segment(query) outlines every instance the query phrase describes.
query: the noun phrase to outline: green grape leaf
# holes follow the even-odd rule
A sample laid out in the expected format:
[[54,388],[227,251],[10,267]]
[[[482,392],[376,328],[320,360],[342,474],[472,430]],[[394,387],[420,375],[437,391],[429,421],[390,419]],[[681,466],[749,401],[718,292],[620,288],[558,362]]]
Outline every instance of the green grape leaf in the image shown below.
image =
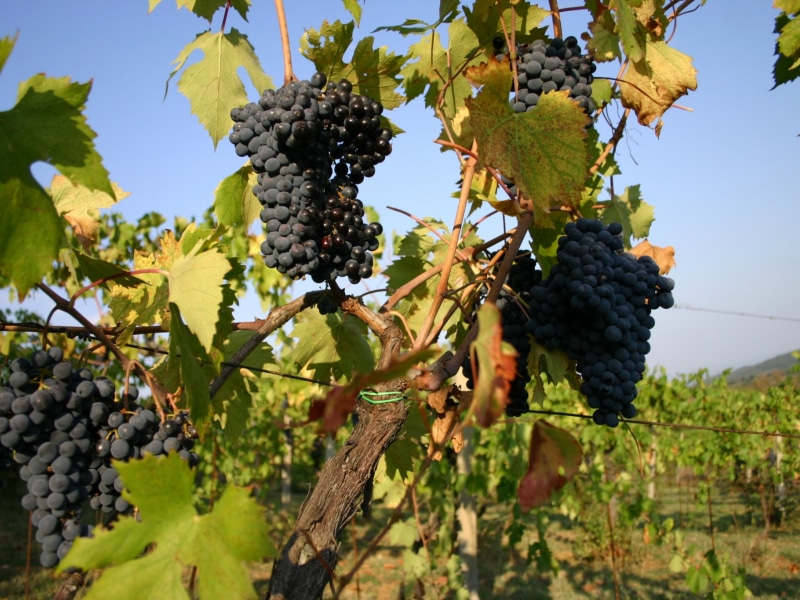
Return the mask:
[[419,409],[411,408],[401,430],[396,439],[383,455],[386,460],[386,475],[391,479],[399,478],[405,481],[409,476],[415,473],[414,465],[422,458],[419,445],[419,439],[428,432],[423,424]]
[[169,361],[169,369],[174,373],[179,372],[181,381],[184,387],[188,406],[194,424],[202,434],[210,423],[211,403],[209,384],[215,374],[210,359],[196,337],[182,321],[179,307],[173,303],[169,303],[170,314]]
[[620,43],[619,36],[615,33],[616,25],[611,11],[603,10],[589,26],[592,35],[588,42],[588,49],[597,62],[602,62],[611,61],[621,57]]
[[440,25],[444,23],[450,23],[457,17],[459,10],[459,0],[440,0],[439,7],[439,19],[434,23],[430,24],[418,19],[408,19],[401,24],[397,25],[377,27],[375,31],[394,31],[399,33],[404,36],[412,34],[420,35],[428,31],[433,31]]
[[250,165],[245,165],[232,174],[222,180],[215,191],[214,206],[214,211],[220,224],[227,226],[243,226],[246,230],[259,215],[262,207],[257,198],[253,195],[252,190],[256,183],[256,173]]
[[362,8],[358,1],[359,0],[343,0],[344,8],[353,16],[356,26],[360,26],[360,21],[362,13]]
[[524,196],[532,201],[535,221],[545,228],[550,221],[550,207],[552,203],[573,205],[579,202],[587,170],[586,133],[584,127],[589,119],[577,103],[568,98],[566,92],[555,92],[542,95],[535,111],[516,114],[509,105],[508,98],[512,75],[506,63],[492,60],[489,64],[468,71],[468,77],[484,86],[476,97],[467,100],[472,130],[476,132],[481,165],[492,166],[514,181]]
[[435,32],[427,35],[409,48],[409,60],[402,69],[403,85],[409,101],[425,93],[425,105],[432,108],[439,107],[447,119],[454,119],[472,93],[472,87],[466,79],[458,76],[461,70],[470,64],[478,64],[478,59],[472,57],[478,45],[478,41],[474,34],[462,20],[452,21],[448,29],[448,45],[446,49],[442,44],[441,37]]
[[775,1],[775,7],[784,11],[776,17],[774,33],[779,34],[775,48],[776,61],[773,70],[773,78],[775,83],[773,89],[779,85],[792,81],[800,77],[800,17],[796,14],[800,12],[800,1],[796,0]]
[[138,517],[122,516],[114,524],[113,529],[98,528],[92,538],[78,538],[67,556],[60,562],[57,573],[72,568],[87,570],[108,567],[92,585],[85,596],[86,600],[98,600],[111,597],[121,600],[139,600],[143,598],[163,598],[190,599],[181,576],[187,564],[197,568],[197,592],[201,600],[224,599],[256,599],[246,563],[278,555],[271,541],[262,509],[245,489],[228,486],[209,514],[198,515],[193,505],[193,473],[175,452],[166,457],[150,456],[126,463],[113,462],[125,486],[122,496],[138,508]]
[[532,249],[535,257],[544,277],[547,277],[552,267],[557,262],[558,240],[563,234],[564,225],[570,220],[568,212],[559,212],[557,213],[551,213],[550,217],[545,224],[534,222],[529,229],[532,241]]
[[[530,41],[529,33],[540,25],[543,20],[551,15],[550,11],[524,1],[513,2],[511,7],[500,11],[497,2],[493,0],[476,0],[470,8],[464,7],[467,25],[474,34],[480,46],[490,46],[494,37],[503,36],[504,30],[508,30],[511,23],[515,23],[515,38],[518,43]],[[514,14],[512,19],[512,10]]]
[[0,39],[0,73],[2,71],[8,58],[13,50],[15,44],[18,37],[18,33],[12,38],[7,36]]
[[502,341],[502,332],[501,313],[494,303],[485,303],[477,311],[478,335],[469,347],[473,366],[474,381],[473,402],[476,420],[483,427],[490,427],[502,413],[509,401],[508,396],[512,381],[516,378],[517,351],[510,345]]
[[[11,110],[0,112],[0,195],[5,201],[4,217],[0,222],[0,272],[9,277],[21,298],[50,270],[65,239],[61,221],[49,196],[30,173],[31,164],[42,161],[50,164],[73,182],[92,190],[100,190],[114,197],[113,188],[92,140],[97,136],[88,125],[82,112],[92,84],[73,83],[67,78],[49,78],[39,74],[20,84],[17,103]],[[11,44],[5,37],[2,53],[10,54]]]
[[313,62],[317,70],[325,74],[329,81],[348,80],[352,83],[354,92],[366,95],[381,103],[385,109],[393,109],[404,103],[404,97],[395,91],[400,84],[400,71],[407,57],[386,51],[387,47],[374,48],[374,39],[371,35],[361,38],[354,49],[349,63],[345,63],[343,58],[353,41],[354,23],[343,24],[338,20],[330,25],[326,20],[318,31],[312,28],[306,30],[301,39],[301,51],[304,56]]
[[647,59],[640,63],[632,63],[625,69],[620,82],[621,99],[624,106],[631,108],[636,112],[639,123],[648,127],[655,119],[659,120],[655,130],[658,136],[661,128],[660,118],[672,105],[679,98],[697,87],[696,71],[693,66],[691,58],[661,41],[647,41]]
[[602,105],[610,102],[613,94],[611,82],[607,80],[595,79],[592,84],[592,98],[597,106],[602,106]]
[[635,0],[611,0],[609,4],[609,8],[614,9],[617,17],[616,22],[616,29],[619,33],[619,37],[626,55],[633,63],[638,64],[642,62],[645,58],[647,49],[645,43],[644,31],[637,19],[632,7],[633,4],[640,4]]
[[109,289],[115,285],[119,285],[127,287],[133,287],[146,284],[143,280],[135,276],[130,275],[124,270],[112,263],[98,259],[76,251],[71,251],[77,261],[80,272],[84,278],[91,282],[96,282],[102,280],[108,280],[103,285],[104,288]]
[[[220,8],[225,7],[228,0],[176,0],[178,9],[183,8],[187,9],[199,17],[206,19],[210,24],[214,15]],[[247,22],[247,15],[250,5],[250,0],[232,0],[231,5],[240,15]],[[151,4],[150,11],[154,8],[153,1],[155,0],[150,0]],[[156,4],[161,1],[157,0]]]
[[[252,403],[252,395],[256,390],[259,379],[264,375],[251,369],[261,369],[276,362],[270,345],[263,342],[259,347],[249,354],[242,365],[232,373],[212,399],[215,415],[219,420],[227,438],[234,444],[244,439],[242,435],[245,430]],[[252,336],[252,332],[246,331],[233,331],[226,340],[223,347],[224,361],[229,361],[247,340]]]
[[519,485],[518,498],[521,508],[526,512],[549,501],[552,493],[562,488],[577,472],[583,458],[582,450],[578,441],[567,431],[553,426],[542,420],[537,420],[534,424],[531,439],[528,468]]
[[[252,46],[245,35],[234,28],[227,34],[206,32],[197,35],[194,41],[187,45],[173,62],[175,66],[167,81],[167,85],[178,72],[184,70],[178,82],[178,88],[189,100],[192,111],[211,136],[214,146],[229,134],[232,124],[230,117],[231,107],[245,105],[248,101],[246,89],[237,71],[240,67],[244,68],[256,89],[262,90],[274,87],[272,81],[264,72]],[[196,63],[186,66],[188,59],[197,49],[204,57]]]
[[188,326],[197,336],[202,346],[207,352],[211,351],[223,301],[225,276],[231,268],[230,261],[218,250],[211,250],[178,257],[173,264],[168,276],[169,286],[169,302],[177,304]]
[[412,518],[407,520],[394,523],[388,532],[390,543],[395,546],[400,546],[410,548],[417,540],[419,536],[419,531]]
[[626,241],[626,245],[630,247],[632,238],[641,239],[648,237],[651,226],[655,219],[653,206],[644,201],[641,196],[640,185],[627,186],[621,196],[616,196],[609,202],[600,204],[604,207],[600,214],[600,220],[607,225],[613,222],[619,222],[623,228],[623,237]]
[[350,379],[357,373],[366,373],[374,369],[374,356],[368,341],[366,325],[358,319],[339,312],[322,316],[317,310],[308,310],[298,315],[291,337],[299,339],[293,355],[294,361],[298,366],[311,368],[315,373],[315,379],[328,380],[332,374],[337,379],[344,377]]
[[531,349],[528,359],[528,371],[534,383],[533,401],[541,407],[545,398],[545,379],[554,385],[565,381],[572,387],[576,389],[581,385],[575,369],[575,363],[561,350],[549,350],[531,340]]

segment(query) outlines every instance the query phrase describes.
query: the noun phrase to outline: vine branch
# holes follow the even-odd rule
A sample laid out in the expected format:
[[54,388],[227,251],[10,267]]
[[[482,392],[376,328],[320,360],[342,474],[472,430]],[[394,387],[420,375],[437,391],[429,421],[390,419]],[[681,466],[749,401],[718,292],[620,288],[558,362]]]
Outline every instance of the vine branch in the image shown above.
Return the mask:
[[297,79],[293,72],[290,41],[287,22],[284,7],[283,0],[275,0],[276,11],[277,15],[281,38],[284,68],[284,85]]

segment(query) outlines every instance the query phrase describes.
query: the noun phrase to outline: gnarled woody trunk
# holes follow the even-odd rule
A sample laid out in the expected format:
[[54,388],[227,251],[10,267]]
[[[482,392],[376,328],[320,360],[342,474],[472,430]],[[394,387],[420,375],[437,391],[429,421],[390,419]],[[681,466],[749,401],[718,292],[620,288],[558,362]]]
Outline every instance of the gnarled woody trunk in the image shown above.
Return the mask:
[[319,598],[330,581],[338,559],[338,535],[357,512],[365,485],[372,480],[378,461],[395,438],[406,418],[407,409],[402,402],[374,406],[359,401],[358,412],[359,420],[351,436],[337,453],[323,468],[317,485],[303,506],[280,558],[275,563],[267,596],[268,600],[310,600]]
[[[359,419],[350,437],[331,460],[327,462],[321,471],[317,485],[303,504],[298,517],[280,557],[274,565],[267,600],[313,600],[320,597],[331,580],[338,558],[338,536],[358,510],[365,486],[372,481],[378,461],[396,437],[406,419],[408,410],[403,402],[373,405],[359,400],[356,409]],[[343,302],[342,310],[363,320],[380,339],[382,349],[378,369],[386,368],[399,351],[402,341],[402,333],[391,320],[375,313],[352,298]],[[408,386],[405,380],[395,380],[376,387],[378,391],[400,390]]]

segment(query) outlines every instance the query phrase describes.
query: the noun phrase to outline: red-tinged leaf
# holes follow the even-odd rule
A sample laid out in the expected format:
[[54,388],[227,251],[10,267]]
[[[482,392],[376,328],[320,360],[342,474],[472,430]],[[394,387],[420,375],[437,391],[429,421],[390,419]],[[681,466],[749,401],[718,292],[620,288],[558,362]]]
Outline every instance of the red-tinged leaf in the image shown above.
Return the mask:
[[516,350],[511,346],[502,342],[501,314],[496,305],[487,303],[480,308],[477,315],[478,321],[478,334],[475,341],[471,344],[472,370],[475,376],[473,401],[476,419],[481,426],[488,427],[495,422],[508,403],[508,395],[512,382],[516,376]]
[[518,495],[520,505],[524,512],[549,501],[553,492],[560,490],[576,474],[583,457],[579,442],[567,431],[553,426],[542,420],[535,422],[532,434],[528,469],[519,486]]
[[321,428],[323,432],[335,432],[346,420],[348,415],[355,409],[357,397],[361,391],[396,378],[405,377],[409,369],[420,363],[424,363],[434,355],[434,351],[430,349],[418,352],[410,353],[391,363],[387,368],[354,377],[348,385],[334,388],[323,400],[317,400],[313,401],[309,410],[308,422],[322,420]]

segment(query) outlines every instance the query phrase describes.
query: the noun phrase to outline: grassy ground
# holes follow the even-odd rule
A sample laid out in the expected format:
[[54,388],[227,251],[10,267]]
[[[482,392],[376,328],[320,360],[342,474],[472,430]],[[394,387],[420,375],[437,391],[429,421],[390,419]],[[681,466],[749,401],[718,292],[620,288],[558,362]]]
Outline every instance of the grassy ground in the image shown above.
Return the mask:
[[[604,507],[597,507],[595,513],[582,516],[588,527],[577,527],[564,518],[553,516],[547,530],[547,542],[558,564],[558,572],[543,574],[525,561],[528,545],[538,540],[533,522],[517,547],[511,548],[503,532],[508,519],[497,507],[490,507],[480,520],[480,547],[479,554],[481,597],[523,600],[615,599],[615,576],[607,545],[599,537],[606,537]],[[714,538],[718,555],[727,555],[731,567],[745,566],[747,573],[747,585],[758,599],[800,599],[800,529],[797,519],[766,533],[760,520],[760,509],[745,504],[739,490],[716,488],[713,496]],[[616,545],[624,550],[617,553],[616,568],[620,599],[678,600],[698,597],[689,593],[684,574],[670,572],[668,566],[673,553],[669,544],[659,546],[644,543],[641,529],[614,532]],[[19,504],[19,487],[7,484],[0,492],[0,600],[25,599],[27,520]],[[342,600],[393,600],[413,597],[413,586],[405,581],[402,548],[392,546],[384,539],[377,552],[366,561],[355,580],[339,595]],[[684,532],[687,546],[696,545],[693,556],[699,557],[711,547],[707,511],[693,502],[690,491],[665,485],[659,488],[659,514],[663,517],[671,516]],[[342,538],[342,555],[339,572],[345,572],[386,520],[389,512],[376,505],[372,521],[357,519]],[[31,569],[30,599],[52,599],[58,582],[48,571],[36,567]],[[446,576],[425,577],[424,586],[428,598],[446,598]],[[251,572],[257,589],[262,598],[268,584],[272,564],[254,565]],[[32,561],[36,566],[38,549],[34,549]]]

